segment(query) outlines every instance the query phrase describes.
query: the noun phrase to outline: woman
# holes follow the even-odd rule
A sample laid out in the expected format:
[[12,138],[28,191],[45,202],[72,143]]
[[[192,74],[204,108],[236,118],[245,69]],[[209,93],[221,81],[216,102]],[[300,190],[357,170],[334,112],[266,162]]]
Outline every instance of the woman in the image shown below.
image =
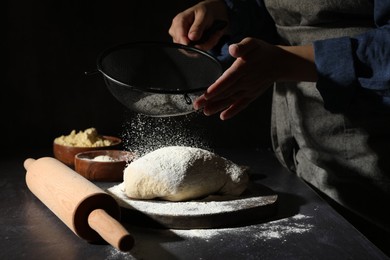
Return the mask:
[[[173,20],[169,32],[175,42],[185,44],[200,39],[204,31],[217,20],[229,21],[228,27],[216,33],[206,42],[196,46],[205,50],[218,51],[220,60],[226,64],[227,68],[221,77],[213,84],[193,103],[196,109],[202,108],[206,115],[219,113],[222,120],[229,119],[244,109],[275,82],[272,107],[272,139],[275,153],[282,164],[340,205],[353,217],[353,221],[366,227],[368,237],[389,245],[390,216],[385,209],[390,203],[390,132],[390,0],[364,0],[360,1],[346,0],[262,0],[205,0],[178,14]],[[227,42],[222,42],[227,34]]]

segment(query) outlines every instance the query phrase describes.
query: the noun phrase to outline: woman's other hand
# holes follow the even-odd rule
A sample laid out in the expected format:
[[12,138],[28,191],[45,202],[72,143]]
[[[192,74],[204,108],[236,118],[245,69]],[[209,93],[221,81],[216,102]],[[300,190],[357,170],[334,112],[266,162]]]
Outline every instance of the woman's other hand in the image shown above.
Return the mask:
[[[173,42],[185,45],[188,45],[201,39],[205,31],[217,20],[228,21],[227,8],[223,0],[206,0],[195,5],[178,14],[173,18],[169,33],[173,39]],[[212,34],[208,40],[197,45],[194,46],[205,51],[209,50],[215,46],[226,31],[226,29],[219,30]]]
[[316,69],[314,63],[314,51],[312,45],[304,46],[277,46],[269,44],[263,41],[251,38],[246,38],[239,43],[230,45],[229,50],[230,54],[236,59],[232,66],[225,71],[218,80],[208,88],[204,94],[194,101],[195,110],[203,108],[204,115],[212,115],[221,112],[219,117],[223,120],[231,118],[246,108],[252,102],[263,93],[276,81],[315,81],[317,78]]

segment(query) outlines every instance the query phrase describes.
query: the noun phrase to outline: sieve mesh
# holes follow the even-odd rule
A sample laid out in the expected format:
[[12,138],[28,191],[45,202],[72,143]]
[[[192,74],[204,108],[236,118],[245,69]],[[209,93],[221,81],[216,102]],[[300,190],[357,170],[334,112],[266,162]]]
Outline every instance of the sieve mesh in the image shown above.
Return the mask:
[[199,95],[219,77],[222,72],[222,68],[219,62],[213,57],[207,53],[199,50],[195,48],[172,43],[152,42],[136,42],[116,46],[106,50],[97,58],[98,70],[104,75],[106,84],[113,95],[123,104],[130,109],[142,114],[153,116],[169,116],[186,114],[193,111],[192,104],[193,99]]

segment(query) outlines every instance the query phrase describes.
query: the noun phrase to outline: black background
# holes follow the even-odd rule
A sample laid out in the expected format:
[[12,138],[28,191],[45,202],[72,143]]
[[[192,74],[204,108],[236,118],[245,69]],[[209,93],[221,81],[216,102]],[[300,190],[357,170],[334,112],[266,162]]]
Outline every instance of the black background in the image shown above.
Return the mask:
[[[144,40],[163,41],[171,41],[168,31],[173,17],[180,11],[192,5],[194,1],[171,0],[167,1],[122,0],[104,1],[79,1],[62,0],[58,1],[40,0],[33,1],[18,0],[7,2],[6,45],[6,60],[5,81],[2,85],[0,110],[1,122],[2,153],[18,152],[22,149],[36,149],[50,147],[55,137],[69,133],[72,129],[83,130],[89,127],[96,127],[101,134],[120,136],[124,129],[124,124],[132,115],[108,92],[101,75],[86,76],[83,72],[96,70],[96,58],[103,49],[119,43]],[[256,101],[241,114],[230,120],[223,122],[216,116],[206,117],[200,114],[194,117],[197,125],[202,127],[207,133],[203,138],[209,138],[212,146],[225,148],[236,147],[269,147],[270,92]]]

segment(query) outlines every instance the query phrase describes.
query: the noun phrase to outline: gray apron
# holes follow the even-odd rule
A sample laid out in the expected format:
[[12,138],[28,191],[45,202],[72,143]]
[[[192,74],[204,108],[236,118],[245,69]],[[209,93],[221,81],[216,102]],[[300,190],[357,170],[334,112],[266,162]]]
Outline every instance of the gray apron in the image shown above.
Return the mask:
[[[275,85],[273,96],[271,131],[274,150],[280,162],[286,167],[336,201],[350,210],[376,225],[389,231],[390,215],[386,212],[390,202],[390,128],[390,115],[369,112],[369,108],[359,103],[351,105],[345,113],[332,113],[324,109],[323,101],[314,83],[303,82],[296,84],[288,83]],[[287,45],[301,45],[310,43],[315,40],[348,35],[352,36],[373,28],[373,1],[364,0],[264,0],[266,7],[276,23],[276,27],[283,43]]]

